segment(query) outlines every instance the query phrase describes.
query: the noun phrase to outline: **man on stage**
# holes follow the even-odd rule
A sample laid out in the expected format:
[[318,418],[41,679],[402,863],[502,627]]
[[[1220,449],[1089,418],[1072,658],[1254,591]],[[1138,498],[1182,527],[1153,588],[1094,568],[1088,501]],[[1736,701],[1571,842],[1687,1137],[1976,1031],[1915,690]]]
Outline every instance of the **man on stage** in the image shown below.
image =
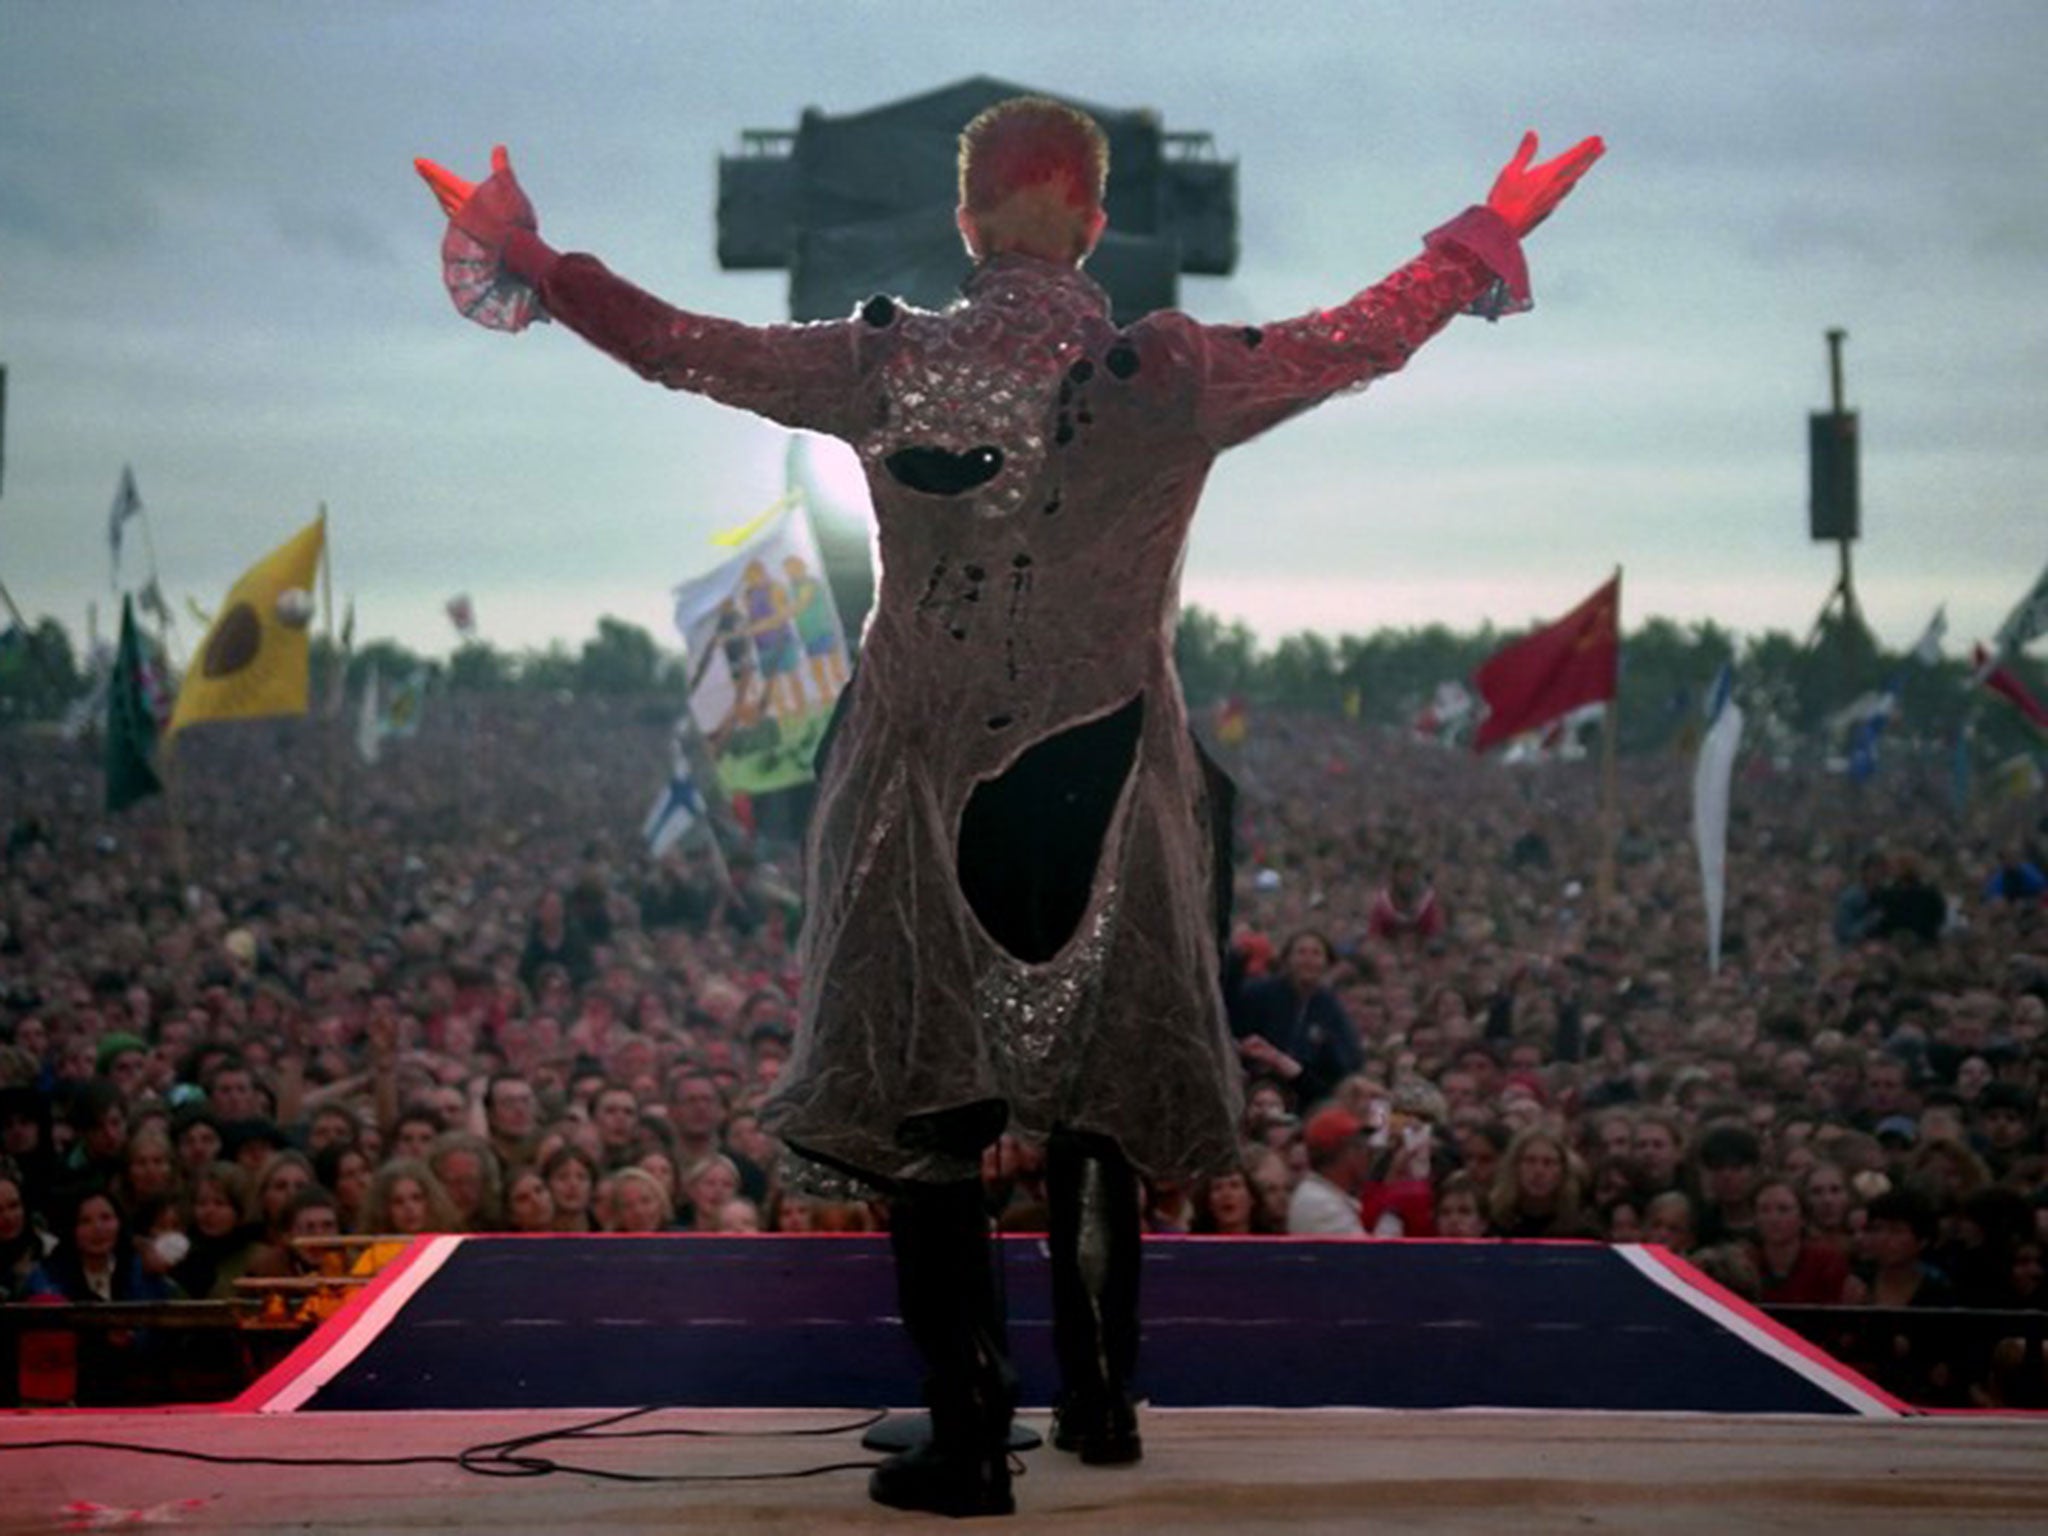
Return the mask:
[[1205,325],[1170,310],[1118,329],[1103,291],[1080,270],[1105,227],[1106,141],[1090,118],[1050,100],[1026,97],[989,108],[961,137],[959,229],[976,264],[959,302],[936,314],[877,296],[841,322],[756,327],[676,309],[616,278],[593,258],[550,250],[500,148],[480,186],[419,163],[450,218],[443,268],[458,309],[492,328],[519,329],[541,310],[652,380],[850,442],[865,469],[879,527],[878,599],[825,751],[808,845],[801,1031],[764,1119],[804,1159],[887,1192],[904,1322],[926,1363],[933,1442],[877,1469],[870,1490],[879,1502],[964,1516],[1013,1509],[1005,1443],[1015,1394],[979,1174],[982,1153],[1006,1128],[1047,1140],[1060,1398],[1053,1440],[1093,1463],[1135,1462],[1142,1449],[1129,1389],[1137,1348],[1140,1176],[1193,1177],[1236,1165],[1238,1071],[1218,989],[1225,781],[1198,757],[1171,657],[1182,551],[1204,478],[1216,455],[1322,400],[1395,369],[1460,310],[1527,307],[1520,238],[1550,212],[1603,150],[1594,139],[1541,166],[1530,134],[1488,198],[1427,237],[1424,254],[1347,304],[1268,326]]

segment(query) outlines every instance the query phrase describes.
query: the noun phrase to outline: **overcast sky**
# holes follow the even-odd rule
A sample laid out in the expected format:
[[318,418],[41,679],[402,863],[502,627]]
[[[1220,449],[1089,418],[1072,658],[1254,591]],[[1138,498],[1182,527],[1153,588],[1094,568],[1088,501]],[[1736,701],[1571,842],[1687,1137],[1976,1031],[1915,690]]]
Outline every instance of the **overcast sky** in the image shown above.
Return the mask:
[[[445,597],[472,592],[484,637],[509,648],[585,638],[611,612],[671,643],[667,589],[718,558],[708,539],[780,493],[786,436],[771,425],[647,385],[558,328],[506,339],[460,322],[438,284],[439,221],[409,164],[420,153],[481,176],[491,143],[506,140],[554,244],[589,251],[671,301],[765,322],[784,314],[782,276],[721,273],[714,258],[716,162],[748,127],[793,127],[805,106],[851,113],[983,73],[1117,107],[1152,107],[1170,130],[1207,130],[1240,166],[1242,259],[1233,277],[1183,280],[1182,306],[1206,320],[1268,320],[1345,297],[1411,256],[1419,235],[1483,194],[1527,125],[1554,150],[1597,131],[1611,152],[1530,246],[1538,308],[1499,327],[1462,319],[1400,375],[1226,456],[1210,482],[1186,567],[1185,597],[1274,637],[1298,629],[1524,622],[1564,611],[1621,564],[1627,625],[1651,614],[1805,633],[1834,580],[1836,552],[1806,536],[1806,412],[1827,404],[1826,328],[1845,327],[1849,403],[1863,413],[1864,538],[1854,553],[1862,604],[1882,642],[1904,648],[1945,601],[1951,653],[1990,633],[2048,559],[2048,90],[2048,6],[2035,1],[1696,4],[976,3],[241,3],[0,0],[0,363],[9,368],[0,573],[19,604],[82,631],[89,602],[108,612],[107,510],[124,462],[134,466],[167,592],[212,606],[243,567],[327,504],[338,593],[356,598],[360,633],[446,651]],[[147,573],[137,536],[123,573]]]

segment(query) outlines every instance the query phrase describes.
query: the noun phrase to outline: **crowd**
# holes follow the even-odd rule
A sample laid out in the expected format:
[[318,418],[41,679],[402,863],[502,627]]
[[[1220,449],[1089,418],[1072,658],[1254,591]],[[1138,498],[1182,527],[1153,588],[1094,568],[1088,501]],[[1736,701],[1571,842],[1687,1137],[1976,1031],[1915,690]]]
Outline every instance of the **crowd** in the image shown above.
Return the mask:
[[[1907,761],[1862,784],[1757,757],[1736,783],[1721,963],[1712,970],[1690,824],[1690,763],[1677,755],[1624,762],[1608,868],[1593,769],[1573,762],[1513,766],[1340,721],[1270,716],[1222,756],[1239,783],[1233,937],[1223,980],[1247,1087],[1242,1165],[1194,1185],[1147,1185],[1150,1231],[1656,1242],[1682,1253],[1729,1290],[1767,1305],[2040,1309],[2048,1185],[2041,1130],[2048,1075],[2048,947],[2038,803],[1963,816]],[[768,840],[646,858],[637,825],[667,759],[668,713],[594,701],[455,696],[373,767],[345,752],[341,721],[316,719],[194,731],[181,740],[172,801],[104,816],[91,755],[60,739],[19,732],[4,739],[0,957],[0,1298],[232,1297],[242,1276],[291,1276],[308,1262],[292,1239],[350,1234],[865,1230],[887,1221],[880,1204],[801,1193],[754,1111],[787,1056],[794,1020],[800,851]],[[2017,1336],[1942,1350],[1902,1336],[1866,1367],[1916,1401],[2035,1402],[2042,1373]],[[990,1212],[1006,1230],[1031,1231],[1044,1215],[1039,1150],[1005,1138],[986,1164]]]

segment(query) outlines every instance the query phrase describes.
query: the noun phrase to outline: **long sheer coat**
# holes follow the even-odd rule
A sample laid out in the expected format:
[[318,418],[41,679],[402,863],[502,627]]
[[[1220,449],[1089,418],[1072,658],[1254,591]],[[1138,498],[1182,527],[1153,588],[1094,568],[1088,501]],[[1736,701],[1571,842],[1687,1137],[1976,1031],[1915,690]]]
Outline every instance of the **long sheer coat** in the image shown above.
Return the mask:
[[808,845],[801,1030],[763,1119],[797,1152],[875,1183],[973,1177],[980,1148],[1005,1125],[1031,1135],[1058,1125],[1111,1136],[1150,1175],[1194,1175],[1235,1163],[1239,1073],[1219,994],[1214,783],[1199,761],[1171,657],[1181,560],[1199,494],[1216,455],[1316,403],[1395,369],[1454,315],[1519,277],[1519,249],[1498,216],[1475,208],[1434,233],[1421,256],[1343,305],[1267,326],[1212,325],[1166,310],[1119,330],[1102,290],[1078,268],[1012,255],[981,263],[952,307],[935,313],[877,297],[844,321],[757,327],[678,310],[630,286],[587,255],[552,256],[534,279],[545,311],[650,379],[850,442],[864,467],[879,527],[880,582],[854,679],[825,753]]

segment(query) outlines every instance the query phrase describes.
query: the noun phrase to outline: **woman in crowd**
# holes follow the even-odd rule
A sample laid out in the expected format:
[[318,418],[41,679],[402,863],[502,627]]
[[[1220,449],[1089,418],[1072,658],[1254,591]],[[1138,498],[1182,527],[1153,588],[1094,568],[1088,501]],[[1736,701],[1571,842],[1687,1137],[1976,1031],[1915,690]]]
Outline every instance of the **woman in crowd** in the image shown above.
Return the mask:
[[130,1135],[114,1194],[132,1216],[145,1201],[175,1197],[181,1193],[182,1181],[174,1150],[168,1134],[161,1122],[152,1119],[137,1127]]
[[1489,1236],[1481,1190],[1469,1173],[1460,1170],[1448,1174],[1438,1188],[1435,1201],[1435,1223],[1437,1237],[1468,1239]]
[[523,1168],[515,1174],[508,1189],[507,1204],[510,1231],[520,1233],[539,1233],[555,1231],[555,1209],[547,1180],[537,1168]]
[[366,1200],[363,1221],[367,1233],[405,1237],[460,1231],[459,1218],[444,1189],[423,1161],[398,1157],[379,1167]]
[[1273,1230],[1262,1223],[1262,1212],[1251,1185],[1251,1157],[1249,1153],[1239,1168],[1215,1175],[1202,1182],[1197,1191],[1191,1232],[1201,1235],[1247,1236]]
[[550,1195],[554,1216],[554,1230],[564,1232],[589,1232],[599,1229],[592,1208],[600,1173],[596,1160],[581,1145],[565,1141],[545,1158],[540,1170]]
[[8,1164],[0,1163],[0,1302],[18,1301],[27,1295],[30,1278],[47,1253],[48,1246],[26,1203],[21,1182]]
[[1799,1186],[1806,1215],[1806,1233],[1809,1240],[1838,1247],[1846,1253],[1851,1250],[1860,1213],[1845,1170],[1836,1162],[1821,1160],[1809,1165]]
[[[673,1208],[659,1181],[644,1169],[636,1166],[619,1170],[611,1176],[611,1220],[608,1230],[620,1233],[654,1233],[669,1230],[674,1222]],[[700,1222],[700,1230],[717,1230]]]
[[294,1271],[288,1247],[288,1214],[292,1199],[304,1190],[318,1185],[310,1159],[293,1148],[271,1154],[257,1174],[255,1182],[255,1218],[261,1229],[261,1251],[253,1258],[249,1273],[270,1276],[288,1275]]
[[248,1272],[259,1244],[262,1228],[251,1219],[250,1181],[246,1172],[236,1164],[218,1161],[199,1172],[193,1180],[191,1249],[175,1268],[173,1276],[189,1297],[223,1301],[235,1295],[234,1281]]
[[693,1163],[682,1175],[682,1185],[689,1212],[689,1227],[699,1231],[717,1231],[718,1213],[726,1202],[738,1196],[741,1182],[737,1165],[723,1154],[712,1154]]
[[1507,1149],[1488,1196],[1488,1219],[1495,1235],[1511,1238],[1586,1238],[1596,1235],[1584,1213],[1581,1178],[1564,1137],[1538,1125],[1519,1133]]
[[311,1160],[318,1185],[332,1193],[343,1232],[360,1232],[364,1206],[375,1171],[370,1158],[357,1144],[350,1142],[326,1145]]
[[1754,1193],[1754,1254],[1761,1301],[1772,1304],[1843,1305],[1853,1284],[1845,1251],[1831,1244],[1808,1240],[1805,1207],[1796,1184],[1785,1178],[1766,1178]]
[[[141,1260],[120,1207],[105,1189],[88,1187],[68,1197],[57,1219],[58,1244],[30,1277],[27,1289],[30,1297],[49,1297],[74,1302],[158,1302],[178,1299],[183,1295],[171,1279],[149,1272]],[[162,1335],[155,1329],[82,1330],[79,1337],[77,1402],[84,1405],[150,1400],[163,1358]]]

